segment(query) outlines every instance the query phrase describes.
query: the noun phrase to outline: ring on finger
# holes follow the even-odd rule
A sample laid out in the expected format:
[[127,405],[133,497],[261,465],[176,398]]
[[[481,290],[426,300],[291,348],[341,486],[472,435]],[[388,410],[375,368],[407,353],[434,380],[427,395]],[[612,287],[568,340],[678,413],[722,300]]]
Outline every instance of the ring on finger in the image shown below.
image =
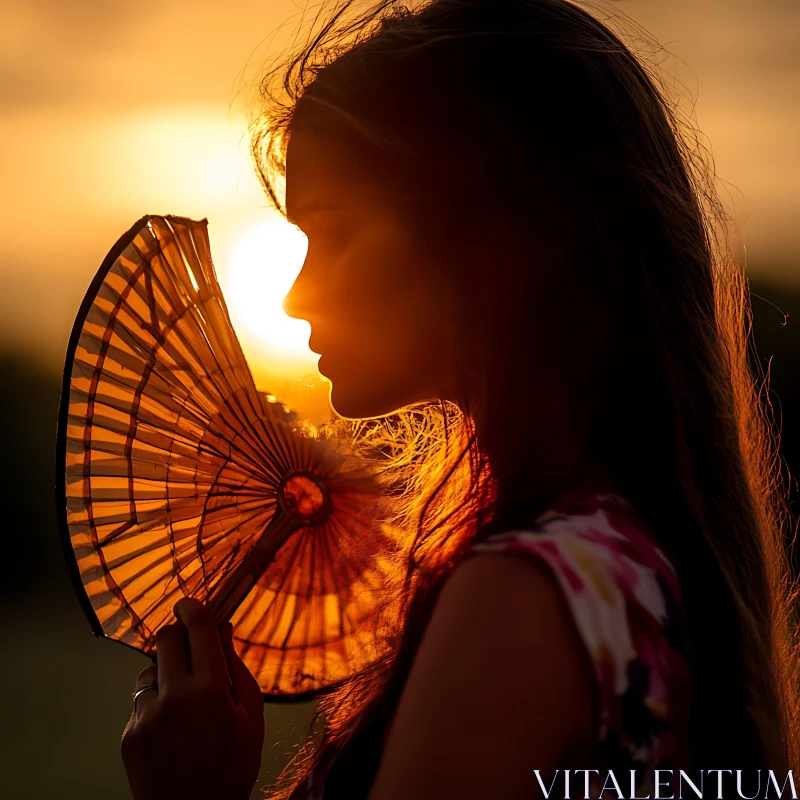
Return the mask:
[[152,681],[144,684],[135,691],[132,695],[133,702],[135,708],[136,700],[139,695],[150,689],[154,689],[158,690],[158,681]]

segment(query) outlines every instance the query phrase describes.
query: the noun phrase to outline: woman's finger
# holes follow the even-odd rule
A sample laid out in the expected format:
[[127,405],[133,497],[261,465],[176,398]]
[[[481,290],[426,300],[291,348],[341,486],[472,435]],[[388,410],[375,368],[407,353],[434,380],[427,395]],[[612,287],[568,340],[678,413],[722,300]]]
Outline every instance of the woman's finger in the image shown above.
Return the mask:
[[183,598],[174,605],[174,614],[186,627],[189,639],[189,670],[193,676],[204,682],[218,682],[228,686],[227,668],[216,621],[210,609],[194,598]]
[[221,636],[223,647],[233,684],[232,691],[234,702],[243,706],[246,710],[251,723],[256,727],[263,723],[264,703],[262,691],[256,680],[249,670],[235,651],[232,639],[232,624],[228,622],[221,627]]
[[219,626],[221,640],[232,685],[232,696],[236,704],[242,704],[244,700],[242,692],[242,685],[241,674],[237,662],[242,663],[233,647],[232,640],[232,624],[228,621]]
[[227,680],[231,693],[235,701],[234,686],[232,675],[233,673],[228,653],[228,649],[226,645],[226,638],[229,635],[228,630],[231,624],[232,623],[226,621],[217,625],[217,629],[220,639],[225,660],[227,675]]
[[184,685],[189,676],[186,631],[182,625],[174,624],[168,624],[158,630],[155,637],[157,661],[157,678],[162,693],[167,691],[170,686],[176,687]]

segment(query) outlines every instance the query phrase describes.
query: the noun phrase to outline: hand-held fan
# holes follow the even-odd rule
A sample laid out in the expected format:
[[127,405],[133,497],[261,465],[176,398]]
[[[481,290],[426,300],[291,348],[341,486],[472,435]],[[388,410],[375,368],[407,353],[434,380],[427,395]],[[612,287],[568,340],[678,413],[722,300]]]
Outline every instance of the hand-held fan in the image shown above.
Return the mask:
[[260,683],[266,699],[298,699],[326,692],[368,665],[388,647],[377,620],[393,621],[388,599],[393,578],[388,555],[400,547],[398,534],[380,518],[381,494],[375,474],[340,441],[324,439],[293,410],[257,390],[229,318],[211,259],[206,219],[146,215],[124,234],[108,254],[88,291],[75,322],[67,350],[57,437],[57,498],[64,551],[75,588],[95,635],[118,641],[153,656],[158,628],[176,621],[172,608],[181,597],[195,597],[210,606],[219,622],[231,618],[237,652]]

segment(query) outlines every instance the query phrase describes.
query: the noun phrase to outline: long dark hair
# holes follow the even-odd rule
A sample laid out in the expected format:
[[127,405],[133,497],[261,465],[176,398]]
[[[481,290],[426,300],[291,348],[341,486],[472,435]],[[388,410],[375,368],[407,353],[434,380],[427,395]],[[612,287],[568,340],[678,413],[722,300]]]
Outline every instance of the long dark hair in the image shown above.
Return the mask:
[[[285,214],[275,186],[285,172],[286,144],[296,126],[308,124],[353,150],[353,168],[393,198],[434,253],[458,300],[460,346],[454,355],[486,421],[485,433],[505,454],[486,481],[486,460],[464,397],[460,454],[473,477],[471,503],[459,492],[442,492],[457,471],[441,469],[436,522],[420,513],[415,569],[410,572],[408,609],[399,652],[319,704],[326,723],[323,748],[307,747],[272,796],[286,796],[319,754],[348,738],[325,795],[366,796],[380,753],[382,725],[393,709],[440,585],[458,554],[442,533],[448,502],[461,509],[459,546],[504,526],[521,524],[546,508],[556,488],[546,481],[548,441],[536,386],[557,372],[569,390],[565,400],[582,422],[585,445],[658,537],[681,579],[689,624],[693,682],[690,753],[695,767],[799,769],[797,589],[790,579],[784,541],[796,528],[787,500],[783,462],[757,359],[751,360],[749,285],[731,243],[731,223],[715,192],[713,161],[659,70],[622,43],[625,25],[640,42],[649,36],[619,13],[616,34],[601,5],[557,0],[434,0],[413,5],[383,0],[355,14],[352,2],[339,3],[303,46],[265,74],[259,86],[263,106],[252,123],[252,156],[271,204]],[[470,232],[488,224],[497,228],[496,249],[482,248]]]

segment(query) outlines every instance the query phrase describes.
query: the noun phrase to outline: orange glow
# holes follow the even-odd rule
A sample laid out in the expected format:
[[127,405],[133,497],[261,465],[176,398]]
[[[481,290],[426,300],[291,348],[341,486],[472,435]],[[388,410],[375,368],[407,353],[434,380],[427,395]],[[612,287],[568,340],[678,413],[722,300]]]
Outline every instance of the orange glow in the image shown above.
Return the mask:
[[282,310],[282,302],[292,285],[304,262],[307,246],[306,237],[295,227],[280,219],[273,219],[253,227],[239,238],[231,254],[228,269],[232,310],[246,328],[261,341],[283,351],[308,354],[309,322],[289,317]]
[[307,346],[311,328],[307,321],[287,317],[282,308],[282,302],[302,267],[307,247],[307,239],[297,228],[275,214],[254,218],[220,218],[210,229],[210,242],[221,286],[234,328],[258,388],[297,411],[315,426],[327,420],[331,412],[329,400],[330,382],[315,368],[320,356]]

